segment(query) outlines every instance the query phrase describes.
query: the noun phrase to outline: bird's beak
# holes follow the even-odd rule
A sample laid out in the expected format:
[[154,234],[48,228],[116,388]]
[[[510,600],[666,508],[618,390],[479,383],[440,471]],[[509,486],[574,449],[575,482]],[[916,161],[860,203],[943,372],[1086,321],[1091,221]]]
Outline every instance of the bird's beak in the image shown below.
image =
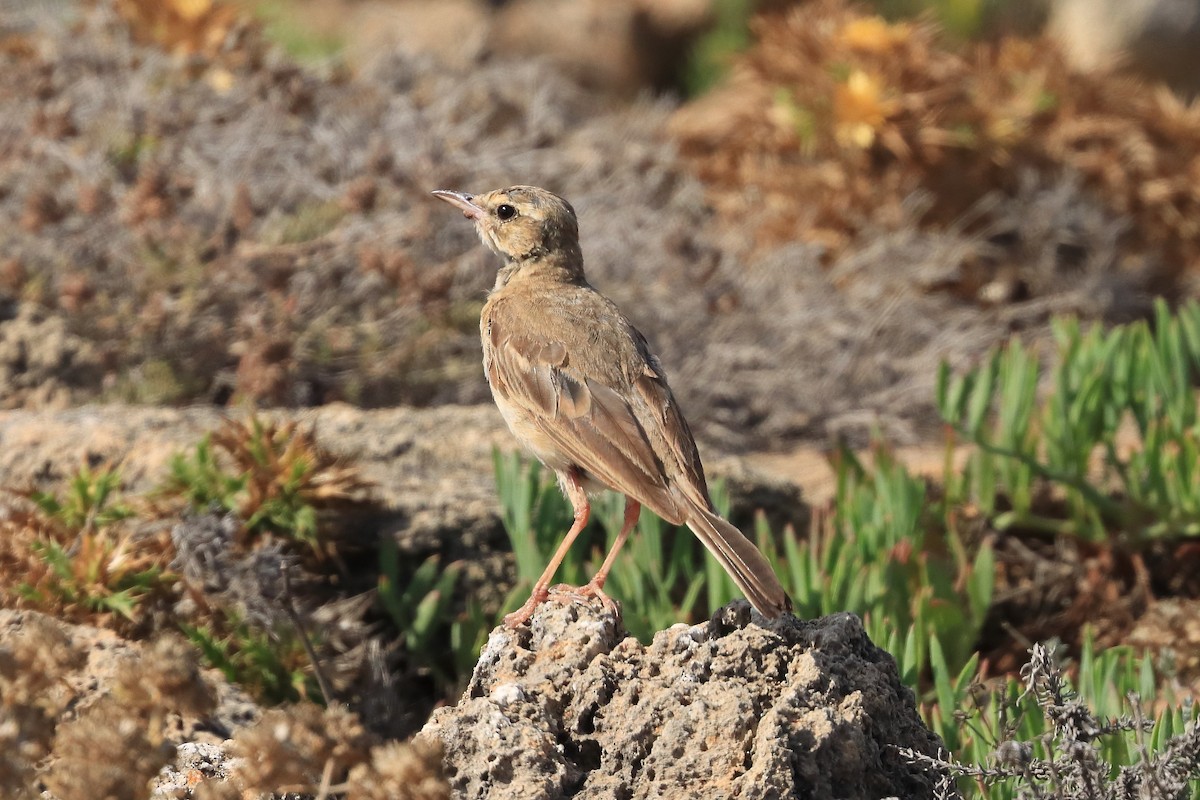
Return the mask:
[[443,190],[435,190],[430,193],[449,203],[462,211],[465,217],[474,220],[482,219],[485,214],[484,209],[472,202],[473,196],[465,193]]

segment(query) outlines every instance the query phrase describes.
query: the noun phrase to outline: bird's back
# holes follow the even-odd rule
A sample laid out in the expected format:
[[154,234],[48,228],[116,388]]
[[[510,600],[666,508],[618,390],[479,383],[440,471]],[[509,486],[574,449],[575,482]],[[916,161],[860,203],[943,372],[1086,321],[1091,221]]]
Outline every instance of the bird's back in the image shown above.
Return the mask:
[[[491,294],[480,317],[485,369],[498,404],[512,403],[512,388],[495,362],[502,342],[516,348],[529,363],[528,370],[549,369],[560,395],[578,386],[608,401],[605,423],[628,421],[629,438],[637,437],[645,446],[631,446],[609,455],[634,459],[656,491],[629,492],[670,521],[681,522],[686,501],[705,507],[710,505],[703,470],[690,429],[682,416],[657,358],[650,351],[644,338],[613,302],[585,283],[527,280],[507,284]],[[546,408],[561,400],[547,397],[539,407]],[[505,411],[505,417],[513,427],[512,411]],[[543,418],[541,425],[554,425],[556,421]],[[614,486],[624,492],[630,487]]]
[[616,388],[618,382],[629,382],[649,355],[638,346],[645,342],[616,304],[587,284],[529,280],[507,286],[491,295],[486,305],[503,314],[509,324],[548,340],[564,342],[573,355],[576,368]]

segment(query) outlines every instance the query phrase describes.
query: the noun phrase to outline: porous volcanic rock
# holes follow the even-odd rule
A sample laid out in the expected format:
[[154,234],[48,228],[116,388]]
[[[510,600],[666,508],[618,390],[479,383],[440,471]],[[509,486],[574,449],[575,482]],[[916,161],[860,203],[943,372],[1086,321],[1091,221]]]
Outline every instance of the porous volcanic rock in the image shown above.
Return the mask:
[[526,628],[494,630],[459,704],[436,711],[421,735],[439,738],[446,747],[446,772],[456,797],[521,799],[706,797],[773,798],[808,797],[869,798],[934,796],[935,778],[906,763],[896,752],[899,746],[934,755],[942,742],[920,722],[912,693],[900,683],[893,659],[869,641],[857,616],[842,613],[807,622],[791,617],[768,622],[740,600],[720,610],[707,624],[679,625],[658,633],[648,647],[625,635],[618,617],[594,605],[546,603]]

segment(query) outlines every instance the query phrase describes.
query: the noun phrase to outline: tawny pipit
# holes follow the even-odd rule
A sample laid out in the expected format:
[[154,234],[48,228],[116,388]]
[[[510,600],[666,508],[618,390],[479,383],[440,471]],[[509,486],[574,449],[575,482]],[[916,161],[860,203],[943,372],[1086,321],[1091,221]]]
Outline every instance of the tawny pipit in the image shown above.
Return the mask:
[[523,608],[504,618],[510,628],[523,623],[549,595],[549,583],[572,542],[586,525],[590,511],[588,492],[607,487],[627,497],[623,527],[597,574],[577,593],[596,596],[612,606],[602,589],[614,559],[635,525],[643,503],[671,524],[687,524],[761,613],[772,618],[790,608],[789,600],[768,562],[750,541],[713,510],[696,444],[669,387],[662,366],[643,337],[613,303],[590,286],[585,278],[575,210],[563,198],[536,187],[518,186],[478,195],[438,190],[432,193],[472,218],[484,244],[506,259],[480,317],[484,367],[497,406],[516,438],[557,475],[561,487],[574,507],[574,522]]

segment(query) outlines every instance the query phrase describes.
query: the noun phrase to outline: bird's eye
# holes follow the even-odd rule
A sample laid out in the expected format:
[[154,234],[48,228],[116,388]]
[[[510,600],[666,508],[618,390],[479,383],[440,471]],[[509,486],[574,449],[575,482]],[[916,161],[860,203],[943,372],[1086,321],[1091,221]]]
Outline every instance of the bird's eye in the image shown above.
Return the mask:
[[511,219],[517,215],[517,209],[513,206],[509,204],[501,204],[496,209],[496,215],[502,220],[507,220]]

